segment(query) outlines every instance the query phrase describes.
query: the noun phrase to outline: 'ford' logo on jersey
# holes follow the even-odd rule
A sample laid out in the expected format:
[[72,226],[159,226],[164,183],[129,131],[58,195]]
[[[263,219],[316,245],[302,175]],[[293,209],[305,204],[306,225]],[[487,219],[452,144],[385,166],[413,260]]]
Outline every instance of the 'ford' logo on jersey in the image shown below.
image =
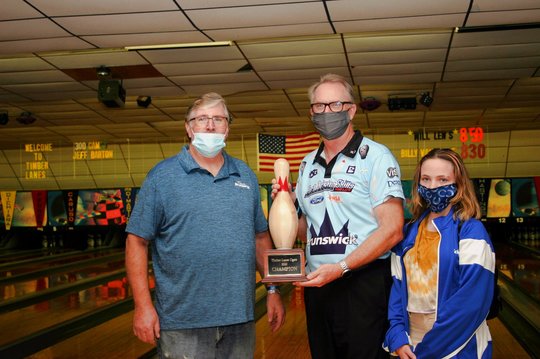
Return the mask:
[[316,204],[320,203],[324,200],[324,196],[318,196],[310,200],[311,205],[312,204]]
[[318,171],[319,170],[316,169],[312,170],[309,174],[309,178],[312,178],[317,175]]

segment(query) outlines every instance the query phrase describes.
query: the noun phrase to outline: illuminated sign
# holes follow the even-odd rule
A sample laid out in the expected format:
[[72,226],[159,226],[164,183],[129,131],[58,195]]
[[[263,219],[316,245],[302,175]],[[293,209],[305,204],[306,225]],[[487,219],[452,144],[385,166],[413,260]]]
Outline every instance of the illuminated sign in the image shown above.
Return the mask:
[[[416,131],[409,131],[408,134],[410,136],[414,136],[414,141],[418,142],[423,141],[433,141],[453,140],[457,136],[458,132],[457,130],[449,131],[427,131],[423,129]],[[423,148],[413,147],[415,148],[404,148],[400,149],[400,158],[418,158],[422,157],[428,153],[432,148],[428,146],[424,146]],[[456,151],[456,148],[452,146],[452,150]]]
[[[468,128],[461,128],[459,131],[459,137],[462,144],[461,149],[461,157],[464,159],[470,158],[468,159],[483,159],[486,154],[486,146],[482,143],[484,135],[484,130],[480,127],[470,127]],[[470,141],[470,145],[466,143]]]
[[25,152],[34,154],[31,161],[25,161],[25,179],[34,180],[38,180],[47,178],[47,171],[49,168],[49,163],[43,154],[43,152],[53,152],[53,147],[52,143],[39,143],[35,144],[24,144]]
[[414,139],[415,141],[426,140],[452,140],[457,133],[457,131],[456,130],[452,131],[435,131],[429,132],[422,130],[418,131],[414,131],[416,132],[409,131],[409,135],[414,135]]
[[113,150],[107,149],[107,144],[103,142],[99,141],[90,141],[86,142],[75,142],[73,149],[73,160],[85,160],[108,159],[114,159],[114,154]]
[[450,146],[453,151],[460,153],[463,159],[483,159],[486,155],[486,146],[482,143],[484,136],[484,130],[480,127],[463,127],[458,130],[448,131],[431,131],[421,130],[408,132],[408,136],[414,136],[414,141],[420,143],[424,140],[423,146],[418,146],[414,148],[404,148],[400,149],[400,158],[418,158],[422,157],[430,151],[432,147],[440,147],[433,144],[428,144],[427,141],[455,140],[459,139],[461,143],[461,149],[458,144]]

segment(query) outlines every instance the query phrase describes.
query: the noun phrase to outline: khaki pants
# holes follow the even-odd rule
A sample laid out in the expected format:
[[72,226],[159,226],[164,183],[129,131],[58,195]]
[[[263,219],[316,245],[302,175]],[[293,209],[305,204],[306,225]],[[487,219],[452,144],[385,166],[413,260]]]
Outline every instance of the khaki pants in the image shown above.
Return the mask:
[[414,347],[421,342],[425,334],[432,328],[436,318],[436,313],[415,313],[409,312],[410,332],[410,336]]

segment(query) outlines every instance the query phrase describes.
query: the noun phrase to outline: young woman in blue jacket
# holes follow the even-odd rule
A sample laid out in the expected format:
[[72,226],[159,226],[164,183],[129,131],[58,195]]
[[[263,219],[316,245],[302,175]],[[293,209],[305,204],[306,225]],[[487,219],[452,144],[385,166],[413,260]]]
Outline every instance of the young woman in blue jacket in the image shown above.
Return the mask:
[[412,208],[413,220],[405,226],[403,240],[392,251],[392,270],[393,282],[389,305],[389,329],[386,334],[384,348],[400,358],[492,358],[492,341],[486,320],[492,299],[494,283],[495,255],[493,245],[483,225],[479,220],[481,212],[472,183],[462,160],[458,154],[449,149],[433,149],[421,159],[415,171],[412,195]]

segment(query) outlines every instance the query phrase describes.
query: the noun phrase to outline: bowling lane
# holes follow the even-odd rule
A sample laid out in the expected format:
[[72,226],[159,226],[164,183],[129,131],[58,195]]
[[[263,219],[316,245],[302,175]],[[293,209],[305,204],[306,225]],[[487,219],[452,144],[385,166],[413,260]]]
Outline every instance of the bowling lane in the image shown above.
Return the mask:
[[114,359],[139,358],[151,350],[154,346],[140,341],[133,335],[132,328],[132,322],[133,312],[129,312],[95,327],[94,328],[72,337],[27,357],[34,359],[63,358],[103,358]]
[[10,330],[6,330],[0,338],[0,346],[30,335],[36,332],[53,326],[63,322],[91,312],[106,306],[131,297],[126,278],[124,277],[117,279],[108,281],[103,283],[80,291],[76,291],[15,310],[1,314],[0,317],[0,327],[5,328],[10,328]]
[[509,280],[524,293],[533,299],[540,305],[540,255],[538,250],[517,244],[499,243],[495,243],[496,251],[497,265],[499,269],[499,273]]
[[496,243],[497,265],[499,269],[499,281],[503,303],[503,309],[499,315],[499,319],[506,325],[524,348],[534,357],[540,357],[540,252],[538,248],[512,241],[503,243]]
[[303,289],[295,287],[285,295],[281,295],[286,307],[286,320],[284,325],[278,332],[274,333],[271,331],[265,315],[258,320],[256,324],[256,348],[254,358],[259,359],[269,358],[274,359],[286,358],[307,359],[311,358],[307,336],[304,304]]
[[7,262],[0,265],[0,278],[29,272],[45,268],[49,268],[65,264],[79,261],[91,258],[95,258],[107,255],[113,253],[119,253],[123,251],[123,249],[117,248],[102,248],[98,250],[72,251],[53,254],[37,258],[27,259],[19,261]]
[[43,267],[39,270],[22,275],[0,278],[0,309],[4,301],[14,299],[36,294],[36,293],[76,283],[82,280],[100,275],[104,275],[123,268],[124,266],[124,252],[117,249],[117,253],[113,253],[108,255],[95,258],[91,258],[83,261],[76,261],[54,267]]
[[5,270],[0,269],[0,280],[0,284],[11,283],[26,279],[32,279],[40,276],[44,274],[49,274],[55,272],[66,271],[72,268],[82,267],[86,265],[112,260],[125,255],[123,249],[109,249],[98,253],[82,253],[78,252],[61,258],[55,258],[48,261],[34,261],[26,263],[23,265],[16,265]]
[[[145,355],[155,354],[155,349],[153,345],[149,345],[141,342],[133,335],[132,326],[133,311],[118,316],[81,333],[77,334],[27,357],[28,358],[72,358],[93,357],[120,358],[136,358]],[[257,302],[265,300],[266,291],[259,281],[257,281]]]
[[[135,358],[143,356],[155,347],[141,342],[132,334],[132,318],[133,312],[128,312],[82,333],[78,334],[27,357],[32,359],[45,358],[81,358],[86,357],[127,358]],[[307,359],[311,358],[308,345],[304,307],[303,290],[299,288],[294,288],[282,297],[287,309],[287,317],[284,327],[276,333],[271,333],[265,314],[256,322],[256,350],[254,358],[259,359],[269,358],[276,359]],[[504,359],[508,358],[525,359],[530,357],[497,318],[488,322],[494,341],[494,359]],[[155,354],[152,358],[158,358]]]
[[38,249],[14,250],[0,250],[0,266],[4,265],[4,264],[18,261],[36,259],[41,257],[45,257],[57,254],[69,252],[75,252],[76,250],[68,248],[42,248]]

